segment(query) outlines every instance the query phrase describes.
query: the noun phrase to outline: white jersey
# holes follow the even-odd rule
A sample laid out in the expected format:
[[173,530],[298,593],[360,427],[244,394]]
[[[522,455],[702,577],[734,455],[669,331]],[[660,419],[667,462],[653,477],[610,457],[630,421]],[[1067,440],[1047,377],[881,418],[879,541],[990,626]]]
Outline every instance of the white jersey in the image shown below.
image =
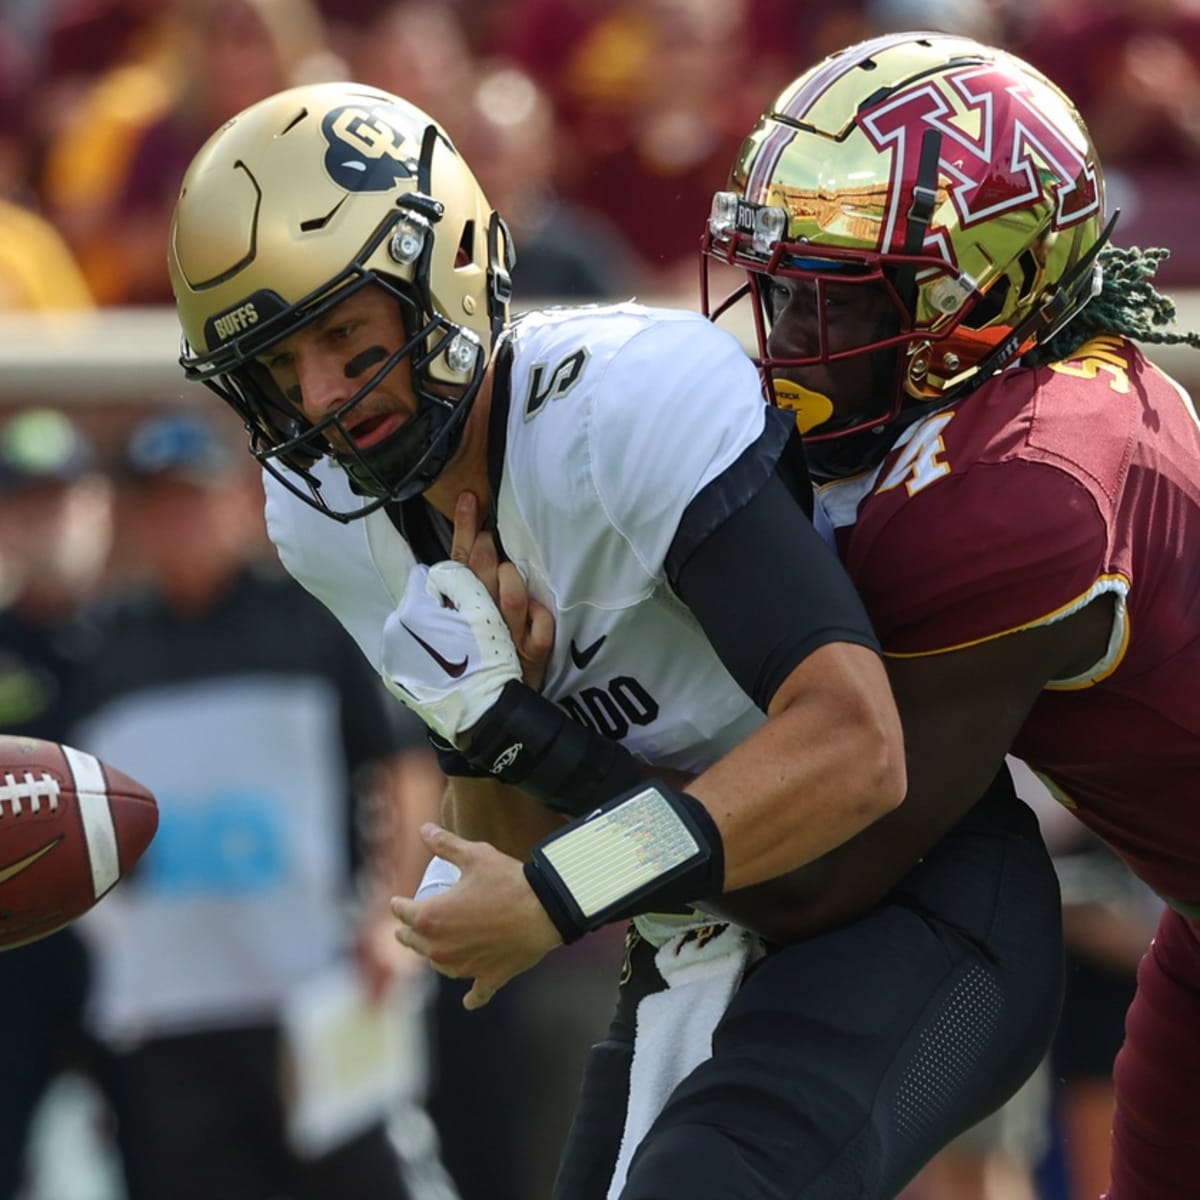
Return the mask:
[[[767,413],[756,372],[737,340],[694,313],[626,305],[542,311],[521,318],[513,327],[510,387],[493,395],[491,439],[503,434],[503,467],[494,507],[497,539],[525,579],[531,595],[552,611],[557,634],[543,693],[589,725],[656,765],[696,774],[763,723],[764,716],[726,670],[695,619],[667,584],[665,560],[689,503],[763,435]],[[318,512],[267,475],[267,526],[287,570],[335,613],[382,674],[384,625],[400,599],[391,560],[401,537],[385,510],[343,525]],[[314,468],[332,505],[357,502],[341,469],[326,461]]]

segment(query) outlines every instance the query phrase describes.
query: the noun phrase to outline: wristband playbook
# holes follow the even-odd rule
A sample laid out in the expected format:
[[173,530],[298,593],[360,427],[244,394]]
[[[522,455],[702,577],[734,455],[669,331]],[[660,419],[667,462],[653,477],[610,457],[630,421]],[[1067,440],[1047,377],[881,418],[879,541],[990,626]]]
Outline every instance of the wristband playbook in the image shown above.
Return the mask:
[[724,857],[721,835],[710,814],[696,798],[657,782],[642,784],[543,839],[534,847],[531,861],[524,867],[527,879],[566,943],[611,922],[711,897],[723,891]]

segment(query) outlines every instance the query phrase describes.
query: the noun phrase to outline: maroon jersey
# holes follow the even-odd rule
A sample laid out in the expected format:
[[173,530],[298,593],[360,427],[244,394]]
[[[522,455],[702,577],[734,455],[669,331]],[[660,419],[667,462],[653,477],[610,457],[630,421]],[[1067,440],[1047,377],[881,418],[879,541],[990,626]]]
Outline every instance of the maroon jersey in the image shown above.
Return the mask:
[[1200,427],[1184,392],[1123,338],[1100,338],[1054,366],[1006,371],[960,401],[908,430],[876,471],[824,486],[821,499],[838,529],[839,548],[889,655],[925,655],[957,648],[1066,616],[1105,591],[1115,595],[1117,615],[1107,656],[1084,676],[1056,681],[1042,692],[1013,747],[1145,881],[1167,898],[1200,906],[1200,474]]

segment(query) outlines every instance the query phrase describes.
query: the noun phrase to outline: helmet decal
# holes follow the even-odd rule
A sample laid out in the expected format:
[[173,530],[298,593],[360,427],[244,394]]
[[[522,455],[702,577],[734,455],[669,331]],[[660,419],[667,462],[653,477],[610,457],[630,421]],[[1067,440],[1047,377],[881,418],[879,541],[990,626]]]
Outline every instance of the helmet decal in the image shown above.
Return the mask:
[[[880,249],[896,248],[894,231],[913,201],[902,182],[917,179],[923,132],[931,127],[943,136],[938,167],[952,182],[947,192],[963,228],[1045,202],[1048,189],[1054,200],[1053,230],[1067,228],[1100,211],[1100,195],[1095,170],[1082,151],[1040,112],[1032,88],[989,62],[949,71],[893,94],[875,108],[860,114],[861,128],[877,150],[893,149],[891,202],[882,226]],[[935,227],[927,241],[949,261],[954,261],[951,243]]]
[[398,179],[415,179],[417,175],[419,146],[412,146],[400,130],[404,112],[385,105],[345,105],[332,109],[321,121],[321,130],[328,143],[324,164],[331,178],[340,186],[350,192],[369,192],[388,191],[394,188]]
[[251,332],[262,323],[285,312],[288,306],[284,300],[273,291],[262,289],[225,310],[206,319],[205,326],[206,343],[211,346],[222,345],[240,336]]

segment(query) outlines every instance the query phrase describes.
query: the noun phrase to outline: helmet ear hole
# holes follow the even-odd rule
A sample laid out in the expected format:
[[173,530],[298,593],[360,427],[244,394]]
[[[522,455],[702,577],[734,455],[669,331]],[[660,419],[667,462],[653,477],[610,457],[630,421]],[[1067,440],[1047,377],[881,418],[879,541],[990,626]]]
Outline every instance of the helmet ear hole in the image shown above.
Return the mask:
[[465,223],[459,246],[456,253],[454,266],[456,270],[469,266],[475,259],[474,249],[475,245],[475,223],[472,219]]
[[1020,297],[1022,304],[1032,298],[1036,282],[1040,275],[1040,263],[1032,250],[1027,249],[1022,252],[1017,261],[1017,265],[1022,274]]
[[1003,311],[1008,300],[1012,285],[1010,277],[1006,275],[1000,277],[982,298],[964,317],[961,323],[963,328],[977,330],[985,327],[998,318]]

